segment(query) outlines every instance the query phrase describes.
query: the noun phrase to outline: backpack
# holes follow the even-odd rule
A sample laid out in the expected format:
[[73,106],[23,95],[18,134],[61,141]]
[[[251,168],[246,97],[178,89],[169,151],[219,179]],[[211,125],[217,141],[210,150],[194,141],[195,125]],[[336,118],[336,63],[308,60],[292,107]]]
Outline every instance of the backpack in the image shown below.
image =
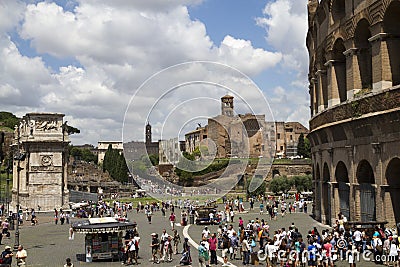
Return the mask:
[[204,248],[205,249],[201,249],[200,252],[199,256],[205,259],[205,261],[208,261],[209,259],[209,255],[206,249]]

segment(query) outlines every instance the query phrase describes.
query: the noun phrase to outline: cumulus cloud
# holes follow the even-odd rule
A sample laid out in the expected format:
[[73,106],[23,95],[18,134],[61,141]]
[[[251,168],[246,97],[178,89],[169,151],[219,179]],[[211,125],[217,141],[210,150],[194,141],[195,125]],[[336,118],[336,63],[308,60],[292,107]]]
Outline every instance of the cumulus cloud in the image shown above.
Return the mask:
[[256,24],[266,29],[266,34],[265,38],[267,43],[282,54],[282,67],[281,71],[287,73],[287,81],[281,82],[281,86],[274,88],[272,96],[271,105],[277,117],[281,120],[299,121],[308,127],[308,121],[310,117],[308,98],[307,80],[308,66],[308,55],[305,43],[305,40],[308,26],[307,21],[307,0],[274,0],[267,3],[263,11],[263,17],[256,18]]
[[307,52],[305,44],[305,40],[308,26],[307,21],[307,0],[276,0],[266,4],[266,5],[263,11],[264,17],[260,17],[256,19],[256,23],[266,29],[266,41],[276,49],[283,53],[284,63],[287,66],[299,72],[298,77],[302,78],[306,77],[308,60]]
[[[28,5],[18,2],[14,5],[6,4],[4,13],[8,17],[0,16],[0,20],[8,20],[1,29],[0,49],[2,53],[0,60],[0,104],[12,112],[26,112],[41,111],[65,113],[70,124],[81,129],[82,134],[73,136],[74,143],[95,143],[102,139],[120,139],[123,116],[131,95],[151,75],[162,69],[181,62],[201,60],[221,62],[235,67],[251,77],[275,66],[284,59],[285,54],[278,52],[270,52],[253,46],[250,41],[228,36],[219,44],[214,43],[207,34],[206,26],[200,21],[191,19],[187,6],[201,4],[201,0],[142,1],[138,0],[130,1],[80,0],[70,1],[63,7],[51,1],[36,2]],[[26,41],[38,55],[33,57],[26,57],[7,32],[15,29],[19,37]],[[44,55],[51,60],[61,60],[71,59],[79,64],[68,63],[53,70],[51,64],[44,59]],[[154,94],[144,95],[142,100],[135,108],[140,109],[140,107],[155,100]],[[142,137],[142,124],[136,124],[137,130]],[[151,89],[156,91],[165,84],[157,84]],[[198,77],[198,73],[193,72],[193,77]],[[146,118],[138,117],[143,123]]]
[[299,90],[288,89],[281,86],[276,86],[273,90],[271,95],[269,99],[268,98],[272,110],[275,117],[282,121],[298,121],[308,128],[308,122],[310,115],[309,104],[309,100],[307,95],[303,91]]

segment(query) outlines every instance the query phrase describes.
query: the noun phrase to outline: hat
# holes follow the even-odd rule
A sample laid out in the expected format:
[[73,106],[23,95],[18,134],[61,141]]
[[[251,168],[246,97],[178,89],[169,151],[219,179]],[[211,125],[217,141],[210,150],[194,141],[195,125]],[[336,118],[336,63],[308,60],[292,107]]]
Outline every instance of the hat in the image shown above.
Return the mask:
[[9,246],[5,246],[5,250],[11,249],[11,247]]
[[151,236],[155,236],[157,234],[155,233],[151,233]]

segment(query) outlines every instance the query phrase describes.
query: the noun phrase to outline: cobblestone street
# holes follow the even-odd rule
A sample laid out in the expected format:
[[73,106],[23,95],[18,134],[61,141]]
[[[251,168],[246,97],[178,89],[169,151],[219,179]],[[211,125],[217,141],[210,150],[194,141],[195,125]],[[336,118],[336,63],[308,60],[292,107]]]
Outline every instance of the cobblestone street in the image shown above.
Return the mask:
[[[40,212],[39,217],[40,224],[36,226],[24,225],[20,229],[20,243],[24,246],[28,253],[28,266],[63,266],[67,257],[71,258],[75,266],[120,266],[122,262],[100,262],[86,263],[84,260],[84,234],[80,234],[76,233],[74,240],[70,241],[68,238],[69,225],[55,225],[52,219],[52,213],[46,214]],[[152,232],[159,233],[165,228],[169,234],[173,234],[167,217],[163,217],[160,212],[156,212],[153,217],[153,224],[148,224],[145,214],[134,211],[129,213],[130,221],[137,221],[141,240],[140,253],[140,266],[152,266],[152,263],[148,261],[151,257],[150,245],[150,235]],[[257,217],[261,219],[267,220],[270,226],[270,232],[282,227],[288,228],[292,222],[298,227],[301,233],[305,236],[309,230],[315,226],[320,231],[326,227],[313,220],[308,214],[300,213],[288,214],[284,217],[279,216],[276,221],[270,221],[267,215],[260,216],[257,209],[248,213],[236,214],[234,225],[236,227],[240,215],[246,222]],[[190,225],[188,233],[197,244],[200,240],[201,232],[205,226]],[[179,265],[180,254],[174,255],[172,263],[162,263],[156,266],[174,266]],[[3,239],[2,250],[6,244],[13,247],[15,231],[11,231],[11,237]],[[197,250],[192,247],[192,252],[193,266],[198,266]],[[360,266],[375,266],[375,263],[368,263],[364,261],[360,263]],[[182,232],[183,227],[177,225],[182,241],[184,237]],[[336,266],[348,266],[347,262],[337,262]],[[216,232],[218,226],[209,226],[211,232]],[[232,262],[235,266],[241,266],[241,261],[237,260]],[[177,218],[178,222],[180,219],[180,210],[176,208]],[[218,256],[221,256],[221,252],[217,251]],[[12,266],[16,266],[15,259]],[[181,243],[179,247],[181,251]]]

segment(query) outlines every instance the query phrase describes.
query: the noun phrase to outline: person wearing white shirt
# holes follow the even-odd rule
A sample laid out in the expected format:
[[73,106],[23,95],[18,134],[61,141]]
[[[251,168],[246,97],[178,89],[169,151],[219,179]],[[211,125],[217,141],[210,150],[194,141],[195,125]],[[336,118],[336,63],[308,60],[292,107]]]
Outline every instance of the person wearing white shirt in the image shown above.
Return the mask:
[[210,230],[209,232],[207,225],[202,232],[202,236],[207,239],[210,234]]

